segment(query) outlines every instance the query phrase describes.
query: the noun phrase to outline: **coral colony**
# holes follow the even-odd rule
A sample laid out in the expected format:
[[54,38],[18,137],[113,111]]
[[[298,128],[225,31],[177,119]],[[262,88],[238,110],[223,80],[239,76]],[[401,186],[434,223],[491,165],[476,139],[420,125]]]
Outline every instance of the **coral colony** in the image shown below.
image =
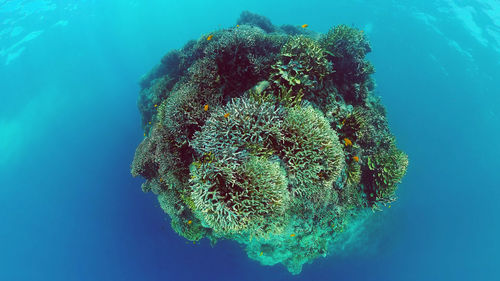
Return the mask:
[[389,130],[384,107],[374,94],[373,65],[364,56],[372,50],[363,31],[344,25],[336,26],[324,35],[309,31],[308,25],[275,27],[267,18],[244,11],[236,26],[216,31],[189,42],[181,49],[168,52],[158,65],[142,78],[138,103],[145,135],[136,151],[131,174],[145,178],[142,189],[156,194],[162,208],[171,218],[171,226],[177,233],[194,242],[206,237],[214,244],[219,239],[231,239],[243,244],[249,257],[265,265],[283,263],[292,274],[299,274],[304,264],[339,249],[353,235],[351,229],[366,217],[389,206],[395,199],[395,190],[407,170],[408,156],[397,148],[395,139]]

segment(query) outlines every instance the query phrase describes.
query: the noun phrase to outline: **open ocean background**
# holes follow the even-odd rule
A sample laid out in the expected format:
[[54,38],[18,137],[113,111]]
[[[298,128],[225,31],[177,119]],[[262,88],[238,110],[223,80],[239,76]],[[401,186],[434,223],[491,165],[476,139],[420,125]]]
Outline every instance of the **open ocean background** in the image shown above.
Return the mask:
[[[500,22],[500,2],[496,0],[470,1],[432,0],[254,1],[105,1],[0,0],[0,280],[93,280],[264,280],[500,280]],[[249,259],[239,245],[231,241],[222,241],[212,248],[206,240],[194,245],[175,234],[152,193],[144,194],[140,187],[142,180],[132,178],[129,171],[135,149],[143,137],[137,103],[139,78],[157,64],[166,52],[213,30],[233,26],[243,9],[267,16],[275,24],[308,24],[310,29],[321,32],[342,23],[359,27],[368,34],[373,50],[369,57],[376,69],[377,93],[387,108],[389,123],[401,149],[409,155],[410,163],[407,174],[399,188],[397,203],[369,222],[363,240],[339,256],[330,256],[305,265],[300,276],[291,276],[281,264],[269,268]]]

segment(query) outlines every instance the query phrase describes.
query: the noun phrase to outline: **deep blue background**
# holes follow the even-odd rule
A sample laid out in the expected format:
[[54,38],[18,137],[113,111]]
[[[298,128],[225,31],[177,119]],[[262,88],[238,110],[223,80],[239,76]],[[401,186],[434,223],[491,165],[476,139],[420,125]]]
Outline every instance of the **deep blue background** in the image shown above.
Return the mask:
[[[497,1],[392,1],[256,1],[183,1],[112,1],[35,1],[0,0],[0,280],[422,280],[500,280],[500,243],[498,160],[500,156],[500,6]],[[398,192],[399,202],[372,221],[363,241],[342,255],[317,260],[304,268],[300,276],[292,276],[281,266],[265,267],[248,258],[235,242],[223,241],[212,248],[206,240],[194,246],[175,234],[153,195],[141,193],[141,180],[130,177],[129,169],[135,149],[143,137],[136,103],[139,78],[156,64],[166,52],[215,29],[232,26],[243,9],[268,16],[276,24],[309,24],[309,28],[322,32],[342,22],[364,29],[372,43],[373,52],[369,56],[376,68],[377,91],[387,108],[390,127],[397,138],[399,147],[409,155],[410,166]]]

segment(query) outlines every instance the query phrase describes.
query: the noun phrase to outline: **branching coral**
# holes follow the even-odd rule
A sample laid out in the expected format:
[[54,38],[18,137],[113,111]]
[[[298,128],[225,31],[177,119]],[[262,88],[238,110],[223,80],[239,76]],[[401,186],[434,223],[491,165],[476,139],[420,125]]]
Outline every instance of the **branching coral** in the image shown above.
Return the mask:
[[213,33],[212,40],[202,42],[207,45],[204,51],[207,57],[217,66],[221,81],[225,85],[222,89],[227,96],[234,97],[249,89],[258,82],[267,78],[271,65],[276,61],[276,55],[283,43],[283,36],[277,35],[268,35],[257,27],[246,25],[242,25],[237,28]]
[[299,96],[305,95],[308,99],[312,92],[317,90],[321,85],[323,78],[331,72],[331,65],[326,59],[323,50],[315,40],[304,36],[297,36],[291,38],[282,48],[280,54],[280,59],[272,67],[271,77],[269,78],[273,83],[274,90],[278,95]]
[[324,117],[322,113],[309,106],[307,107],[295,107],[289,109],[283,126],[284,142],[283,147],[281,152],[288,171],[288,176],[292,184],[292,194],[305,198],[314,202],[321,201],[322,198],[328,198],[328,193],[332,192],[332,182],[338,178],[344,165],[344,155],[336,132],[332,130],[328,122]]
[[279,148],[277,143],[282,137],[281,127],[283,122],[284,114],[283,108],[267,103],[259,103],[251,99],[245,98],[235,98],[226,106],[213,109],[202,130],[196,133],[193,139],[190,143],[199,156],[210,153],[216,156],[228,149],[233,148],[240,150],[246,150],[256,155],[260,152],[270,151],[272,154]]
[[304,71],[312,81],[321,81],[325,76],[331,72],[331,66],[328,62],[325,57],[324,51],[320,45],[315,40],[305,36],[295,36],[290,39],[283,47],[281,50],[281,61],[283,65],[289,65],[291,61],[296,61],[302,65]]
[[375,72],[372,64],[365,59],[365,55],[371,51],[371,47],[363,31],[344,25],[338,25],[320,39],[320,44],[326,51],[327,59],[332,62],[335,71],[332,75],[332,79],[347,101],[354,103],[359,103],[366,98],[373,85],[370,80],[369,75]]
[[278,227],[276,223],[283,214],[288,201],[287,181],[285,172],[279,162],[268,158],[278,149],[278,141],[282,138],[280,128],[283,121],[283,110],[268,103],[260,103],[248,98],[238,98],[232,100],[229,104],[223,107],[213,109],[202,130],[196,133],[190,144],[198,154],[198,160],[194,162],[191,168],[192,197],[198,211],[197,216],[219,236],[229,235],[239,231],[251,232],[255,235],[263,235],[270,232],[277,231]]
[[239,159],[229,166],[227,162],[231,159],[223,158],[193,168],[191,183],[192,189],[192,197],[197,210],[196,214],[206,226],[211,228],[219,236],[227,236],[239,232],[251,233],[255,236],[261,236],[271,233],[280,232],[283,222],[282,217],[288,204],[289,196],[287,190],[287,180],[285,172],[278,162],[274,162],[262,157],[251,157]]
[[341,122],[342,123],[338,130],[342,138],[348,138],[356,143],[363,148],[364,154],[371,155],[382,145],[386,147],[390,143],[392,136],[389,131],[385,116],[368,107],[356,106],[345,117]]
[[169,52],[154,69],[143,78],[138,103],[143,120],[144,138],[137,148],[131,168],[132,175],[144,177],[143,191],[156,193],[161,207],[171,219],[171,227],[180,235],[192,241],[208,238],[213,244],[219,239],[233,239],[245,245],[248,255],[266,265],[282,263],[294,274],[298,274],[304,264],[329,253],[340,251],[348,241],[352,241],[370,210],[394,200],[397,186],[407,170],[408,158],[395,144],[395,138],[390,132],[383,105],[373,94],[372,66],[364,57],[371,47],[362,31],[342,25],[336,27],[318,40],[313,31],[287,26],[277,28],[266,18],[246,12],[238,20],[239,25],[209,33],[187,43],[182,49]]
[[408,158],[406,154],[398,149],[392,141],[387,150],[382,150],[378,153],[367,158],[367,169],[365,169],[364,177],[365,187],[371,202],[379,201],[384,202],[394,201],[394,192],[396,191],[397,185],[405,174],[408,164]]

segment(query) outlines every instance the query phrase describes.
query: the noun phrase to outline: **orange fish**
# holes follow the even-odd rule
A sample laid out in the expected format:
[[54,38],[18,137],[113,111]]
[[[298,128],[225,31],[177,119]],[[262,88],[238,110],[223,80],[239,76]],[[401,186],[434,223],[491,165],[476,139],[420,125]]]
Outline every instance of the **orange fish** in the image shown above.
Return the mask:
[[309,27],[308,26],[308,24],[304,24],[300,27],[305,28]]
[[352,144],[351,140],[347,139],[349,138],[344,138],[345,145],[347,146],[351,145],[352,147]]
[[230,114],[230,113],[227,113],[223,115],[225,116],[223,117],[228,118]]
[[354,156],[353,158],[355,162],[358,162],[359,161],[359,157],[358,156]]
[[192,220],[190,220],[186,223],[191,224],[192,222]]
[[209,35],[207,38],[207,41],[210,41],[213,37],[213,35]]
[[209,106],[208,105],[208,104],[204,106],[204,111],[208,111]]
[[292,233],[290,236],[290,237],[294,237],[296,235]]
[[260,252],[260,256],[264,255],[263,254],[263,252]]

